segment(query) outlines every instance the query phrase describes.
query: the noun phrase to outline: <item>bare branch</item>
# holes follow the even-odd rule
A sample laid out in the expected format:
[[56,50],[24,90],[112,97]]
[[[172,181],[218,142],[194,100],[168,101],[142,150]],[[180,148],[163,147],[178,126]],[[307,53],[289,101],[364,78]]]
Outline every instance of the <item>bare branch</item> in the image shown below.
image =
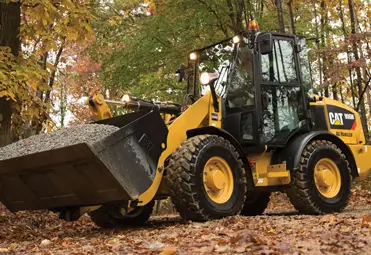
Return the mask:
[[49,86],[50,90],[48,90],[46,94],[45,101],[48,102],[50,101],[50,97],[51,91],[53,87],[55,80],[56,73],[57,69],[60,59],[61,56],[64,49],[65,39],[64,37],[61,44],[61,45],[58,50],[54,64],[54,70],[52,70],[51,75],[49,82]]
[[229,37],[228,30],[225,28],[224,24],[221,20],[216,11],[203,0],[197,0],[197,1],[205,6],[215,17],[219,24],[219,26],[218,26],[222,31],[226,37]]

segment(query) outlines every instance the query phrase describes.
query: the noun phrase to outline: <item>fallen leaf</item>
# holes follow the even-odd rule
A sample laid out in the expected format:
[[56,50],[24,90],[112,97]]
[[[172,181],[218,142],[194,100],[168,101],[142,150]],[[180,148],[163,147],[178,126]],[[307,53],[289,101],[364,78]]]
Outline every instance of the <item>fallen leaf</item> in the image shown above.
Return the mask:
[[285,254],[290,253],[292,252],[292,248],[290,244],[286,243],[282,243],[278,245],[277,248],[278,251]]
[[165,246],[166,245],[160,242],[152,242],[154,243],[150,243],[148,246],[148,248],[152,249],[157,248],[161,248]]
[[213,252],[214,251],[214,247],[212,246],[204,246],[199,248],[193,249],[192,250],[192,251],[198,253],[196,254],[201,254],[205,253],[208,254]]
[[362,224],[360,225],[363,227],[371,227],[371,215],[367,215],[363,216],[362,220]]
[[225,252],[229,250],[231,248],[228,246],[220,246],[216,245],[215,247],[215,251],[218,252]]
[[176,254],[177,250],[178,249],[174,248],[166,247],[168,248],[164,248],[160,255],[172,255]]
[[336,217],[334,215],[328,214],[326,215],[325,215],[322,217],[321,218],[319,221],[322,222],[332,222],[336,221]]
[[247,250],[246,249],[244,246],[241,246],[234,248],[234,251],[237,253],[243,253]]
[[41,241],[40,246],[43,247],[47,247],[53,244],[51,240],[47,239],[45,239]]

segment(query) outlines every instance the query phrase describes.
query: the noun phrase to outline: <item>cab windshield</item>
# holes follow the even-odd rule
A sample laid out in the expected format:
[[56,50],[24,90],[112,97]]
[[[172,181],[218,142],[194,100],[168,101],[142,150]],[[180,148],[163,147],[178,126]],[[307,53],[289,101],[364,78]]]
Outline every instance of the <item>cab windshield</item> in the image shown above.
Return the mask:
[[[216,91],[219,96],[227,99],[227,106],[231,108],[238,107],[242,107],[250,105],[254,105],[254,96],[252,58],[252,50],[249,46],[248,40],[245,37],[240,43],[235,44],[230,40],[208,47],[199,52],[198,73],[200,74],[204,72],[219,74],[219,79],[214,84]],[[209,86],[199,86],[201,89],[201,94],[204,95],[210,90]]]

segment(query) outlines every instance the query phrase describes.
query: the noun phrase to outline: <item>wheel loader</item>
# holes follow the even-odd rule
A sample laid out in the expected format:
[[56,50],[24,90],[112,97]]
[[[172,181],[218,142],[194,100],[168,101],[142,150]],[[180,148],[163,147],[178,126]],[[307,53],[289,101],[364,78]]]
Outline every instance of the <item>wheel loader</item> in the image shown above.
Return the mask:
[[[66,220],[76,220],[86,212],[99,227],[112,227],[145,223],[150,217],[155,201],[170,198],[182,218],[193,221],[206,221],[234,215],[261,215],[267,206],[271,192],[286,192],[291,202],[301,214],[323,214],[341,212],[347,205],[353,180],[365,178],[370,172],[371,147],[367,145],[360,116],[355,110],[334,100],[316,95],[312,88],[305,39],[292,35],[259,31],[257,22],[253,21],[249,25],[249,29],[233,37],[190,53],[187,65],[183,65],[177,72],[179,80],[185,83],[185,104],[155,102],[127,95],[120,101],[106,100],[102,94],[92,95],[87,102],[92,112],[94,123],[116,126],[120,129],[92,146],[85,143],[11,159],[0,161],[0,201],[11,211],[47,209],[60,213],[60,217]],[[126,109],[129,113],[114,117],[108,105],[115,105]]]

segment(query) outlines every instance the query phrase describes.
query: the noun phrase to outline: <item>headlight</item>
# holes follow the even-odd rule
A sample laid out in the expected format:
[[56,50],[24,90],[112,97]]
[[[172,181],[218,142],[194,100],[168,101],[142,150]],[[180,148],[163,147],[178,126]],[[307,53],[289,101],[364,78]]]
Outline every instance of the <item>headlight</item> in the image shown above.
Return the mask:
[[205,72],[203,73],[202,73],[200,77],[200,81],[202,85],[208,85],[210,84],[219,78],[219,74],[215,73],[209,73]]
[[129,95],[127,94],[126,94],[122,97],[121,101],[126,102],[126,103],[130,101],[131,101],[131,99]]
[[240,43],[241,39],[239,35],[237,35],[233,37],[232,40],[233,43],[236,44]]
[[198,58],[198,54],[196,52],[192,52],[189,56],[190,60],[192,61],[196,61]]
[[210,82],[210,78],[209,73],[202,73],[200,77],[201,84],[206,85],[208,85]]

